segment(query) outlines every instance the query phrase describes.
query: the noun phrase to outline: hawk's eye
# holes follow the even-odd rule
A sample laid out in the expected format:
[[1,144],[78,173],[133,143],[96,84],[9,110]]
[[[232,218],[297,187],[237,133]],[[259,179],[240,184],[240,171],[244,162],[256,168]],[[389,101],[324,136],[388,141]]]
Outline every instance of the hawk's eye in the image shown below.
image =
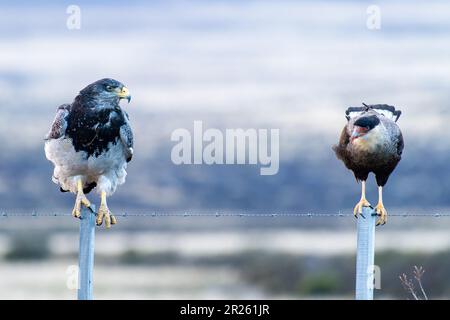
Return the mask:
[[106,88],[107,91],[112,91],[113,89],[113,87],[109,85],[107,85]]

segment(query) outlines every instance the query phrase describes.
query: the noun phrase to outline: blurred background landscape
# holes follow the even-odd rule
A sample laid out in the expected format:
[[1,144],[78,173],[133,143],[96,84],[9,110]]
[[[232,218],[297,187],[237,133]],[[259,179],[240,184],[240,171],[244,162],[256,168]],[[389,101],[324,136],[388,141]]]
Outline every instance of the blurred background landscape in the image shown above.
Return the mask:
[[[114,1],[102,2],[2,1],[0,7],[0,90],[2,97],[0,112],[0,209],[7,213],[71,213],[74,196],[61,193],[51,180],[52,166],[45,158],[42,144],[58,105],[71,102],[81,88],[98,79],[110,76],[126,84],[134,97],[124,108],[129,113],[136,137],[135,156],[129,166],[127,181],[108,202],[120,220],[111,231],[99,230],[96,243],[95,298],[352,298],[354,281],[355,221],[351,218],[241,218],[119,217],[123,212],[202,211],[348,213],[359,198],[360,187],[331,150],[345,122],[344,112],[347,107],[386,102],[404,111],[399,121],[405,140],[404,157],[385,188],[384,201],[389,213],[429,214],[450,212],[450,172],[447,168],[450,148],[449,112],[450,84],[450,5],[445,1],[205,1]],[[74,298],[76,293],[66,288],[66,267],[77,263],[78,223],[70,217],[0,217],[0,298]],[[423,265],[427,271],[424,281],[432,298],[449,298],[450,218],[392,217],[386,226],[377,230],[377,260],[382,272],[382,289],[376,292],[376,298],[406,298],[397,275],[411,270],[413,265]],[[259,176],[259,166],[174,165],[170,158],[172,132],[180,127],[192,131],[194,119],[203,121],[205,128],[280,128],[280,170],[276,176]],[[66,7],[72,3],[81,7],[81,30],[68,30]],[[371,30],[366,27],[368,5],[377,4],[381,11],[381,30]],[[373,177],[367,187],[371,203],[378,201]],[[93,193],[90,200],[100,202]]]

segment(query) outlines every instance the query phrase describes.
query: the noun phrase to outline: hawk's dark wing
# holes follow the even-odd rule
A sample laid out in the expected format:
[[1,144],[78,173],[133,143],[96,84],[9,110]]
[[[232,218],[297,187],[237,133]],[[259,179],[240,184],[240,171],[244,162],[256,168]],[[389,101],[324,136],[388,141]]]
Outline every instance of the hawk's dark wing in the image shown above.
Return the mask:
[[71,106],[72,105],[67,104],[63,104],[57,108],[57,112],[55,118],[53,122],[50,130],[47,135],[46,134],[45,140],[57,139],[65,135],[65,134],[67,127],[67,119],[66,119],[70,112]]
[[129,117],[127,113],[123,111],[124,115],[125,123],[120,128],[120,137],[126,151],[127,162],[130,162],[132,158],[133,154],[133,150],[134,138],[133,133],[131,127],[129,123]]

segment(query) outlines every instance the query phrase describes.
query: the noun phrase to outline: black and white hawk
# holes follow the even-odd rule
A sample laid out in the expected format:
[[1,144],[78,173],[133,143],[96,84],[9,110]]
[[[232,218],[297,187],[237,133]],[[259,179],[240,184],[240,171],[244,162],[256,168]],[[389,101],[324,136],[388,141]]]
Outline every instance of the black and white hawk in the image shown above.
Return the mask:
[[54,165],[53,181],[60,186],[61,192],[71,192],[77,195],[72,215],[77,218],[81,216],[81,205],[91,208],[91,204],[86,195],[95,187],[101,196],[101,204],[98,210],[96,221],[97,225],[101,225],[104,219],[107,228],[116,223],[116,219],[109,210],[106,199],[114,193],[117,187],[125,182],[127,164],[133,156],[133,134],[130,126],[128,114],[122,110],[119,103],[121,99],[126,99],[130,102],[131,97],[127,88],[121,82],[107,78],[96,81],[79,92],[71,104],[65,104],[58,107],[56,115],[50,130],[45,139],[45,155]]

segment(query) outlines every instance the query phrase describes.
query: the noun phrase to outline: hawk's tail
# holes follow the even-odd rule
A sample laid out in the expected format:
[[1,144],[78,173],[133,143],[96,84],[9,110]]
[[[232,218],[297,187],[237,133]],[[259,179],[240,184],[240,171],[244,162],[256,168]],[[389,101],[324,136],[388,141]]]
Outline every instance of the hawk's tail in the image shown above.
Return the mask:
[[[93,182],[89,184],[83,189],[83,193],[86,194],[90,193],[97,185],[97,183],[95,182]],[[64,193],[69,192],[68,190],[64,190],[64,189],[60,187],[60,191]]]

